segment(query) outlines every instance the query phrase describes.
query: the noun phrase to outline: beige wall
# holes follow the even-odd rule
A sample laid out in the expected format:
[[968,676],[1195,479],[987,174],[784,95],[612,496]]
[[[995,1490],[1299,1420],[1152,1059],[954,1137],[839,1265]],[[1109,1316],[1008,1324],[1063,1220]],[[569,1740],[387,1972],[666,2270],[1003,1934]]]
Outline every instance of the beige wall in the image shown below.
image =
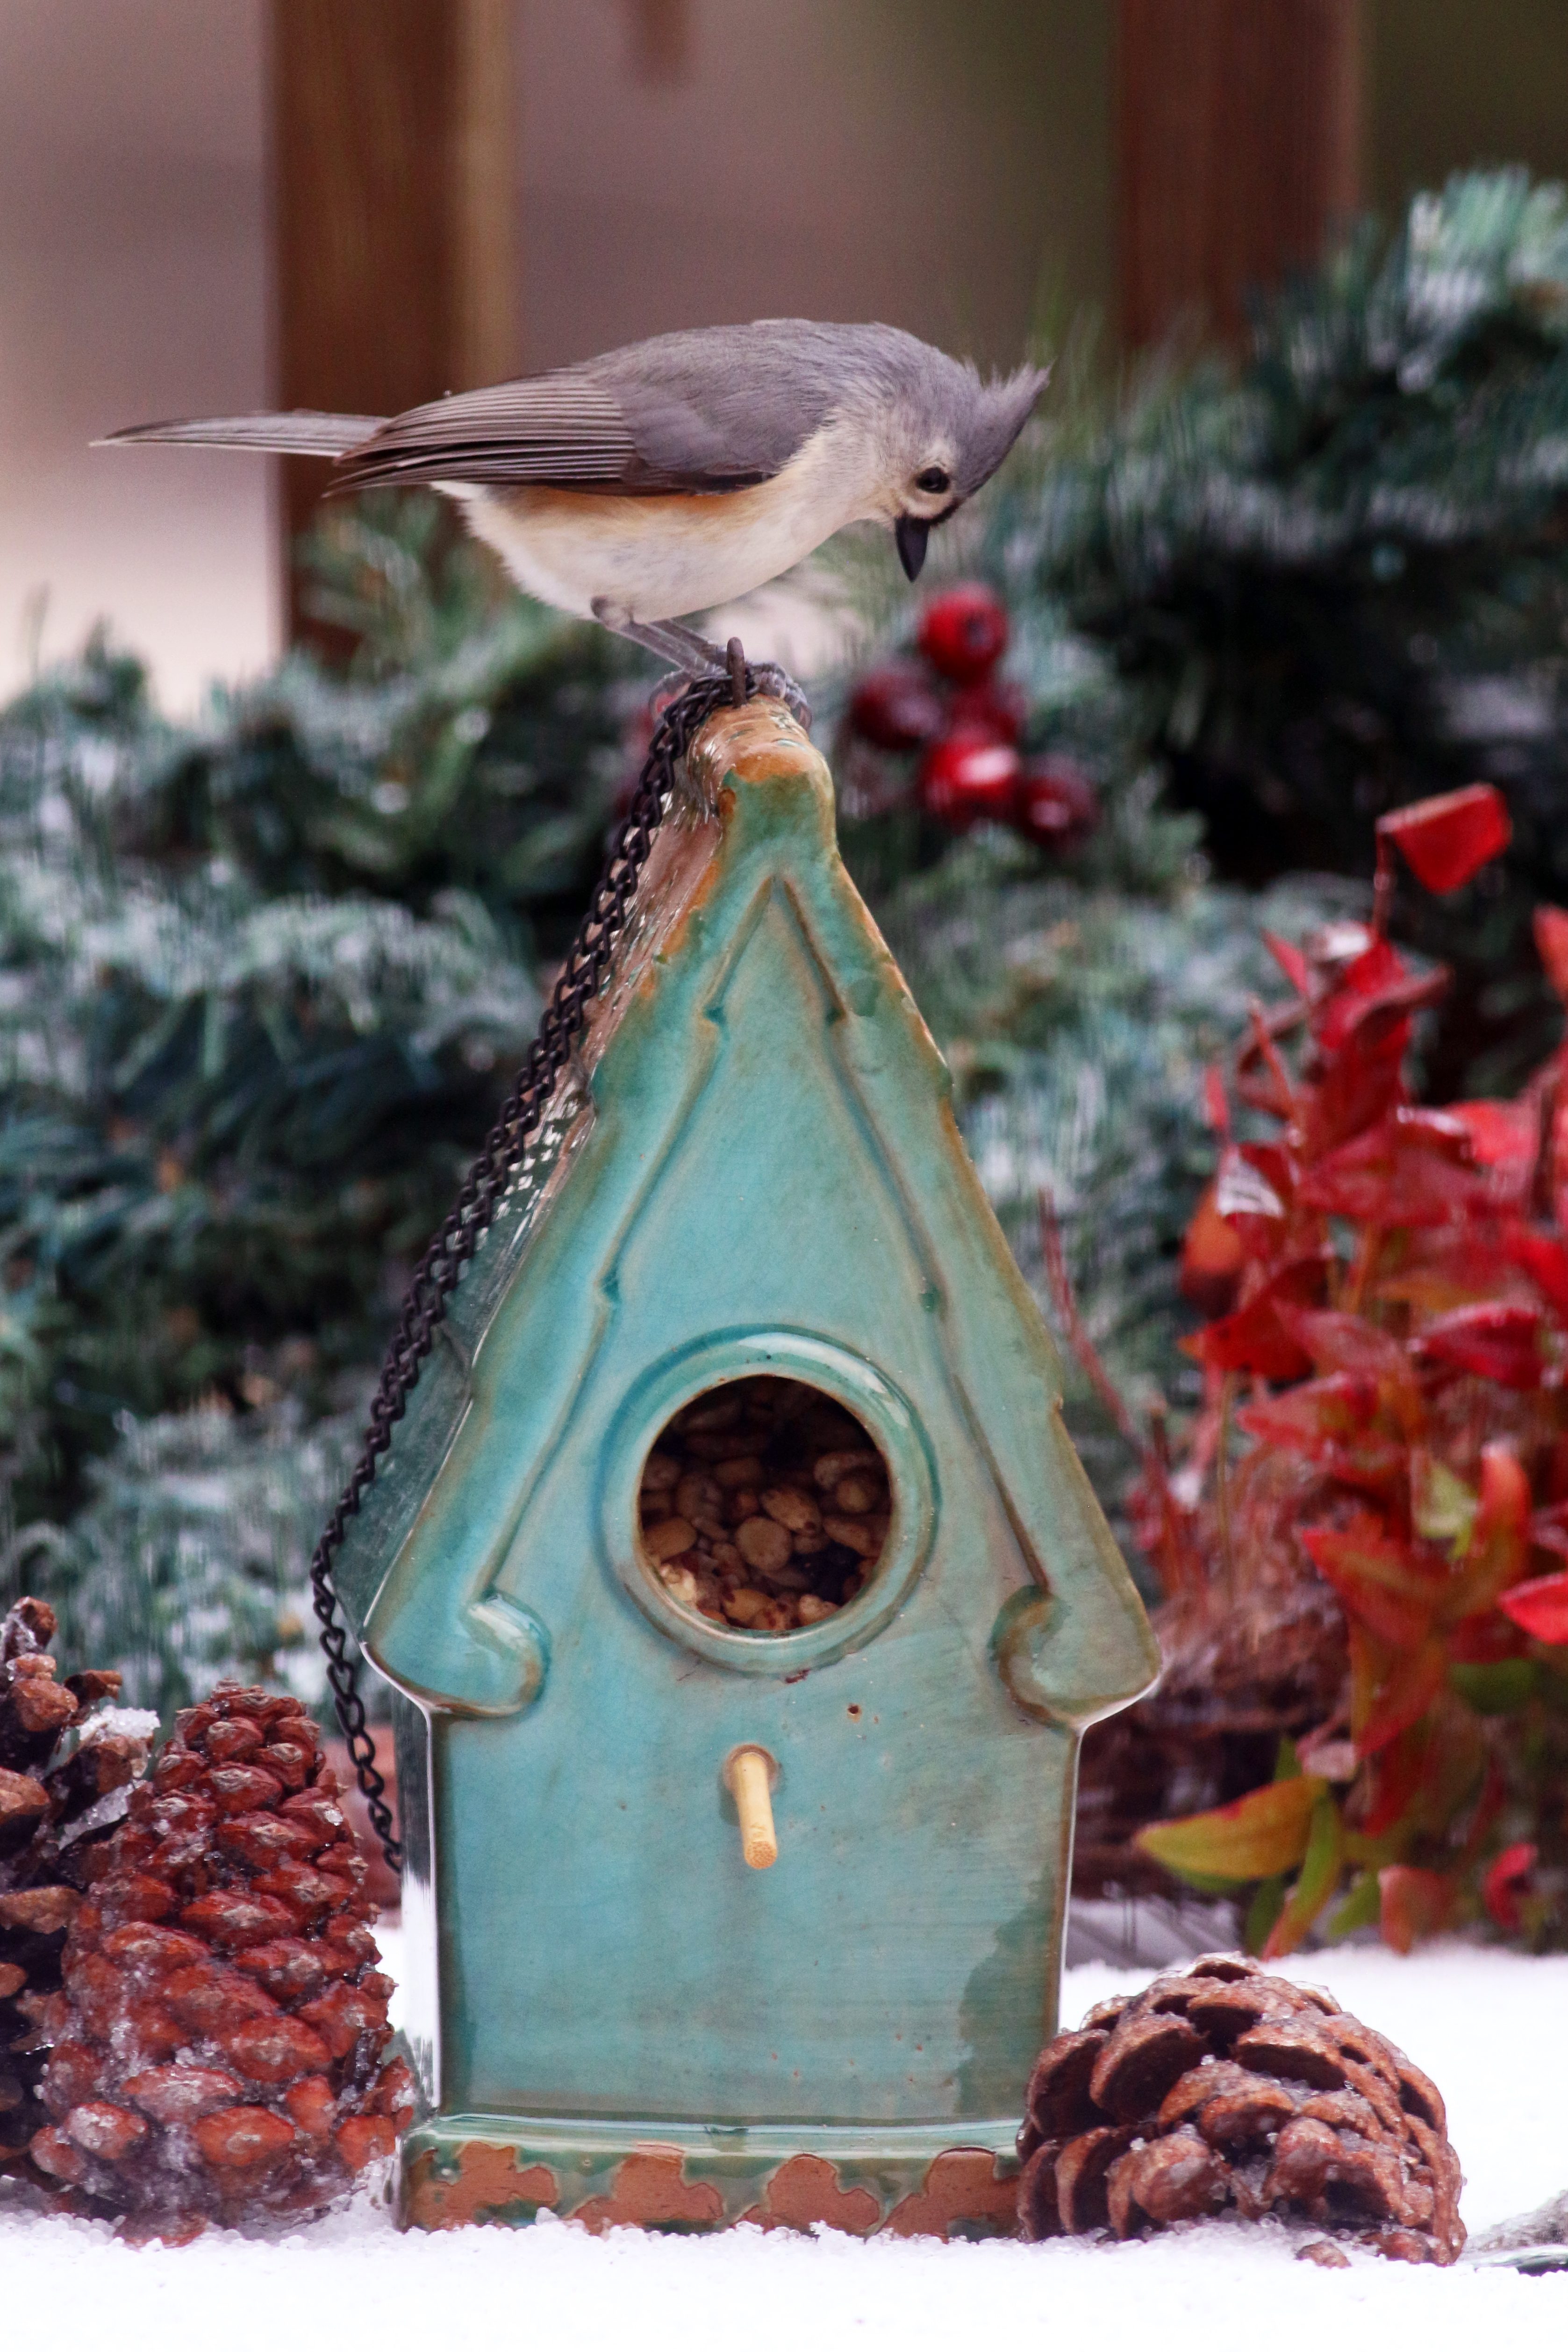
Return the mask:
[[180,452],[89,453],[90,436],[137,418],[253,403],[266,378],[259,0],[0,0],[0,689],[24,677],[30,604],[42,596],[44,653],[74,647],[98,615],[109,614],[127,642],[153,650],[168,688],[184,702],[206,674],[257,666],[270,651],[273,605],[267,479],[260,466],[205,456],[184,467]]
[[[664,75],[638,52],[638,0],[520,0],[520,196],[525,362],[539,367],[680,322],[783,313],[884,317],[987,358],[1010,359],[1041,311],[1111,305],[1110,0],[656,0],[658,21],[687,31]],[[188,706],[205,677],[256,669],[276,650],[276,587],[267,470],[262,461],[181,452],[89,453],[91,434],[134,418],[261,404],[268,393],[262,0],[0,0],[0,691],[22,677],[30,600],[46,589],[45,653],[69,647],[100,614],[152,657],[167,697]],[[1568,174],[1568,0],[1369,0],[1368,184],[1384,204],[1473,158],[1512,156]]]
[[765,315],[879,317],[989,357],[1014,359],[1045,294],[1075,303],[1110,297],[1109,8],[1091,0],[685,0],[690,47],[678,79],[637,79],[633,0],[526,0],[522,14],[524,329],[529,362],[543,366],[669,325]]

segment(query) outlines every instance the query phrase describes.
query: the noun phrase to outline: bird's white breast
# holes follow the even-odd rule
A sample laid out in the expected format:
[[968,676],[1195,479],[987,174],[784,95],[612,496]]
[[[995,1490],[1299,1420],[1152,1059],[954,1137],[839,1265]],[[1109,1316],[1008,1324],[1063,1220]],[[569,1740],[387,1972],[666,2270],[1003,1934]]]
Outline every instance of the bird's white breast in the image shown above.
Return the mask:
[[532,488],[490,491],[454,481],[439,486],[464,505],[471,529],[496,550],[514,579],[529,593],[580,617],[593,617],[596,604],[611,605],[630,619],[648,623],[695,614],[746,594],[801,562],[841,527],[880,510],[872,455],[858,433],[835,424],[816,434],[775,478],[752,488],[721,493],[632,496]]

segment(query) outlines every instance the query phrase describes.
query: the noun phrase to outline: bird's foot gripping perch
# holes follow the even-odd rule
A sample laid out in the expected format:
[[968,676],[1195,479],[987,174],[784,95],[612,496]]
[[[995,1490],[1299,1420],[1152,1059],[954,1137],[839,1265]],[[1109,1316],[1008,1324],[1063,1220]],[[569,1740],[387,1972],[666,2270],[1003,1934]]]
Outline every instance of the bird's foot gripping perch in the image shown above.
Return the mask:
[[602,625],[676,666],[673,677],[660,684],[696,682],[717,677],[730,677],[737,704],[756,694],[782,699],[801,726],[808,730],[813,718],[807,698],[799,684],[777,664],[747,665],[738,637],[723,647],[677,621],[639,623],[617,612],[604,600],[596,600],[594,613]]
[[740,638],[731,638],[722,652],[715,646],[709,649],[715,657],[699,668],[685,663],[660,681],[655,693],[679,692],[689,684],[724,676],[731,683],[732,701],[737,708],[755,696],[769,697],[783,702],[804,730],[809,731],[812,722],[812,709],[799,683],[777,664],[766,663],[753,666],[747,662]]

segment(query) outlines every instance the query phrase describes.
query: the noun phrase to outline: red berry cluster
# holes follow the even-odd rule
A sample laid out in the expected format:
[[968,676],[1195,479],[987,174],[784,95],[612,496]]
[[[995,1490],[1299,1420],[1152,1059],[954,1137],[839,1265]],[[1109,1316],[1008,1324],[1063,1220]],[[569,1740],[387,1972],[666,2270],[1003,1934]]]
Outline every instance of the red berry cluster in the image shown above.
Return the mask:
[[1093,830],[1100,813],[1092,788],[1077,765],[1059,755],[1024,759],[1018,747],[1027,711],[1020,688],[997,675],[1009,636],[1006,610],[993,591],[978,583],[963,583],[944,591],[925,605],[917,639],[921,660],[889,663],[866,674],[854,693],[848,710],[849,733],[858,743],[886,753],[919,753],[914,791],[924,812],[956,832],[983,820],[1008,824],[1041,845],[1060,850],[1073,846]]

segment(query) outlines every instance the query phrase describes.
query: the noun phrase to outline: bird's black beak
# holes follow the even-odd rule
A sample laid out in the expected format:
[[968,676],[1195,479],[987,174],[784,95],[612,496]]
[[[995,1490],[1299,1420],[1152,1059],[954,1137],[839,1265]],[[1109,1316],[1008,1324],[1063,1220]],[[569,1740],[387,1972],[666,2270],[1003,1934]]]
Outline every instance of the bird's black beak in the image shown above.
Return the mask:
[[931,525],[929,521],[906,513],[900,516],[895,526],[895,540],[900,562],[908,579],[912,583],[917,579],[924,564]]

